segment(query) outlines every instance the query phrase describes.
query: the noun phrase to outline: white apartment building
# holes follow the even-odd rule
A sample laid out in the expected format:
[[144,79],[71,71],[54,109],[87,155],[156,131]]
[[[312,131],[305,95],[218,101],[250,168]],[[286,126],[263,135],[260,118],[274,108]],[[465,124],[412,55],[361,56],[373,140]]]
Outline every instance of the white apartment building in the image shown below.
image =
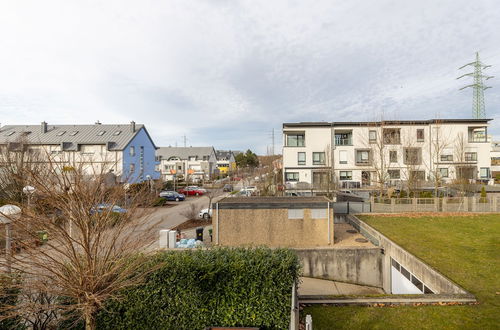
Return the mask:
[[211,147],[160,147],[156,153],[159,164],[158,170],[161,172],[161,178],[165,181],[169,181],[182,177],[188,180],[194,181],[207,180],[213,175],[217,167],[217,159],[214,147],[210,146]]
[[490,144],[487,137],[488,119],[434,119],[432,120],[397,121],[365,122],[307,122],[283,124],[283,168],[284,181],[289,188],[300,188],[322,187],[331,177],[343,188],[354,188],[374,186],[382,184],[389,186],[403,186],[417,182],[421,185],[433,185],[436,179],[443,183],[450,183],[457,178],[468,179],[475,182],[492,183],[491,174]]
[[500,181],[497,177],[500,176],[500,141],[495,141],[491,143],[491,154],[490,152],[491,160],[491,167],[492,177],[496,182]]

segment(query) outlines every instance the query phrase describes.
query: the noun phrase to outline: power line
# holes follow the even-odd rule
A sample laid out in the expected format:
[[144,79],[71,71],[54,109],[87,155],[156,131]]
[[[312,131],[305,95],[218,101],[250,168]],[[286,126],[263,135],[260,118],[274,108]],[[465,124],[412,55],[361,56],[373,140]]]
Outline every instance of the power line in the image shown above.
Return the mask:
[[464,68],[468,66],[474,66],[474,72],[468,73],[461,76],[456,79],[459,79],[467,76],[473,78],[474,83],[460,88],[460,90],[471,87],[473,88],[473,97],[472,112],[473,118],[477,119],[486,117],[484,99],[484,91],[492,86],[485,86],[483,82],[483,77],[485,81],[494,77],[492,76],[482,75],[482,70],[491,67],[491,65],[485,65],[480,61],[478,52],[476,52],[476,60],[465,65],[459,68],[459,70]]

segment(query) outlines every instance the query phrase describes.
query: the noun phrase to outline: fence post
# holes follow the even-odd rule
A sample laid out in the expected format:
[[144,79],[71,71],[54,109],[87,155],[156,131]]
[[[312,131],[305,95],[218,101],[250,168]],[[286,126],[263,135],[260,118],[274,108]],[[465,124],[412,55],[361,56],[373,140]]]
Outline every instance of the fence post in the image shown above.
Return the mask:
[[439,212],[439,199],[438,197],[434,197],[434,206],[435,212]]
[[395,211],[395,199],[393,198],[391,198],[391,212],[394,213]]
[[412,208],[415,213],[417,210],[417,203],[418,205],[417,200],[418,199],[414,197],[412,200],[412,206],[413,206]]
[[467,197],[470,198],[472,201],[471,206],[472,210],[470,211],[475,212],[477,211],[476,199],[473,195],[473,197]]
[[498,211],[498,197],[494,196],[495,197],[492,197],[493,202],[492,205],[493,210],[491,211],[496,212]]
[[447,198],[449,197],[443,197],[442,200],[442,211],[445,212],[447,211]]

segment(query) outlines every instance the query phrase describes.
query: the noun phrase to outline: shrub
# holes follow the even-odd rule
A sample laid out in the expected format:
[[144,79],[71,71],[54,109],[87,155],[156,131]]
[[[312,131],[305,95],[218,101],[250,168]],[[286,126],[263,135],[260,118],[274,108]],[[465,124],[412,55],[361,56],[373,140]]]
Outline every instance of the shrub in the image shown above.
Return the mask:
[[157,199],[153,201],[152,206],[155,207],[159,207],[165,205],[167,201],[166,198],[162,197],[158,197]]
[[12,286],[12,281],[18,281],[19,279],[10,277],[0,273],[0,329],[25,329],[19,316],[3,319],[3,317],[9,313],[5,311],[4,308],[8,310],[8,306],[15,306],[18,300],[19,290],[16,285]]
[[218,248],[207,250],[161,252],[152,259],[150,266],[161,265],[159,269],[150,274],[146,282],[140,286],[124,291],[121,299],[108,302],[103,312],[98,317],[98,329],[202,329],[208,326],[252,326],[267,329],[288,329],[290,318],[291,290],[299,275],[299,264],[297,256],[291,250],[259,248],[251,249],[235,248],[237,249]]

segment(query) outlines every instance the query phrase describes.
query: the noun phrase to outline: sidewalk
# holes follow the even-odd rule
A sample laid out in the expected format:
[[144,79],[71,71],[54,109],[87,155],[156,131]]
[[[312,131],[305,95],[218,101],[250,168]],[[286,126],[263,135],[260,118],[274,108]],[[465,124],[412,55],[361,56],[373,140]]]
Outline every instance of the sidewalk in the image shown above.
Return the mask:
[[301,283],[298,289],[298,296],[313,295],[319,295],[323,296],[328,295],[363,295],[380,294],[384,294],[383,290],[379,288],[345,283],[319,279],[304,277],[300,277]]

